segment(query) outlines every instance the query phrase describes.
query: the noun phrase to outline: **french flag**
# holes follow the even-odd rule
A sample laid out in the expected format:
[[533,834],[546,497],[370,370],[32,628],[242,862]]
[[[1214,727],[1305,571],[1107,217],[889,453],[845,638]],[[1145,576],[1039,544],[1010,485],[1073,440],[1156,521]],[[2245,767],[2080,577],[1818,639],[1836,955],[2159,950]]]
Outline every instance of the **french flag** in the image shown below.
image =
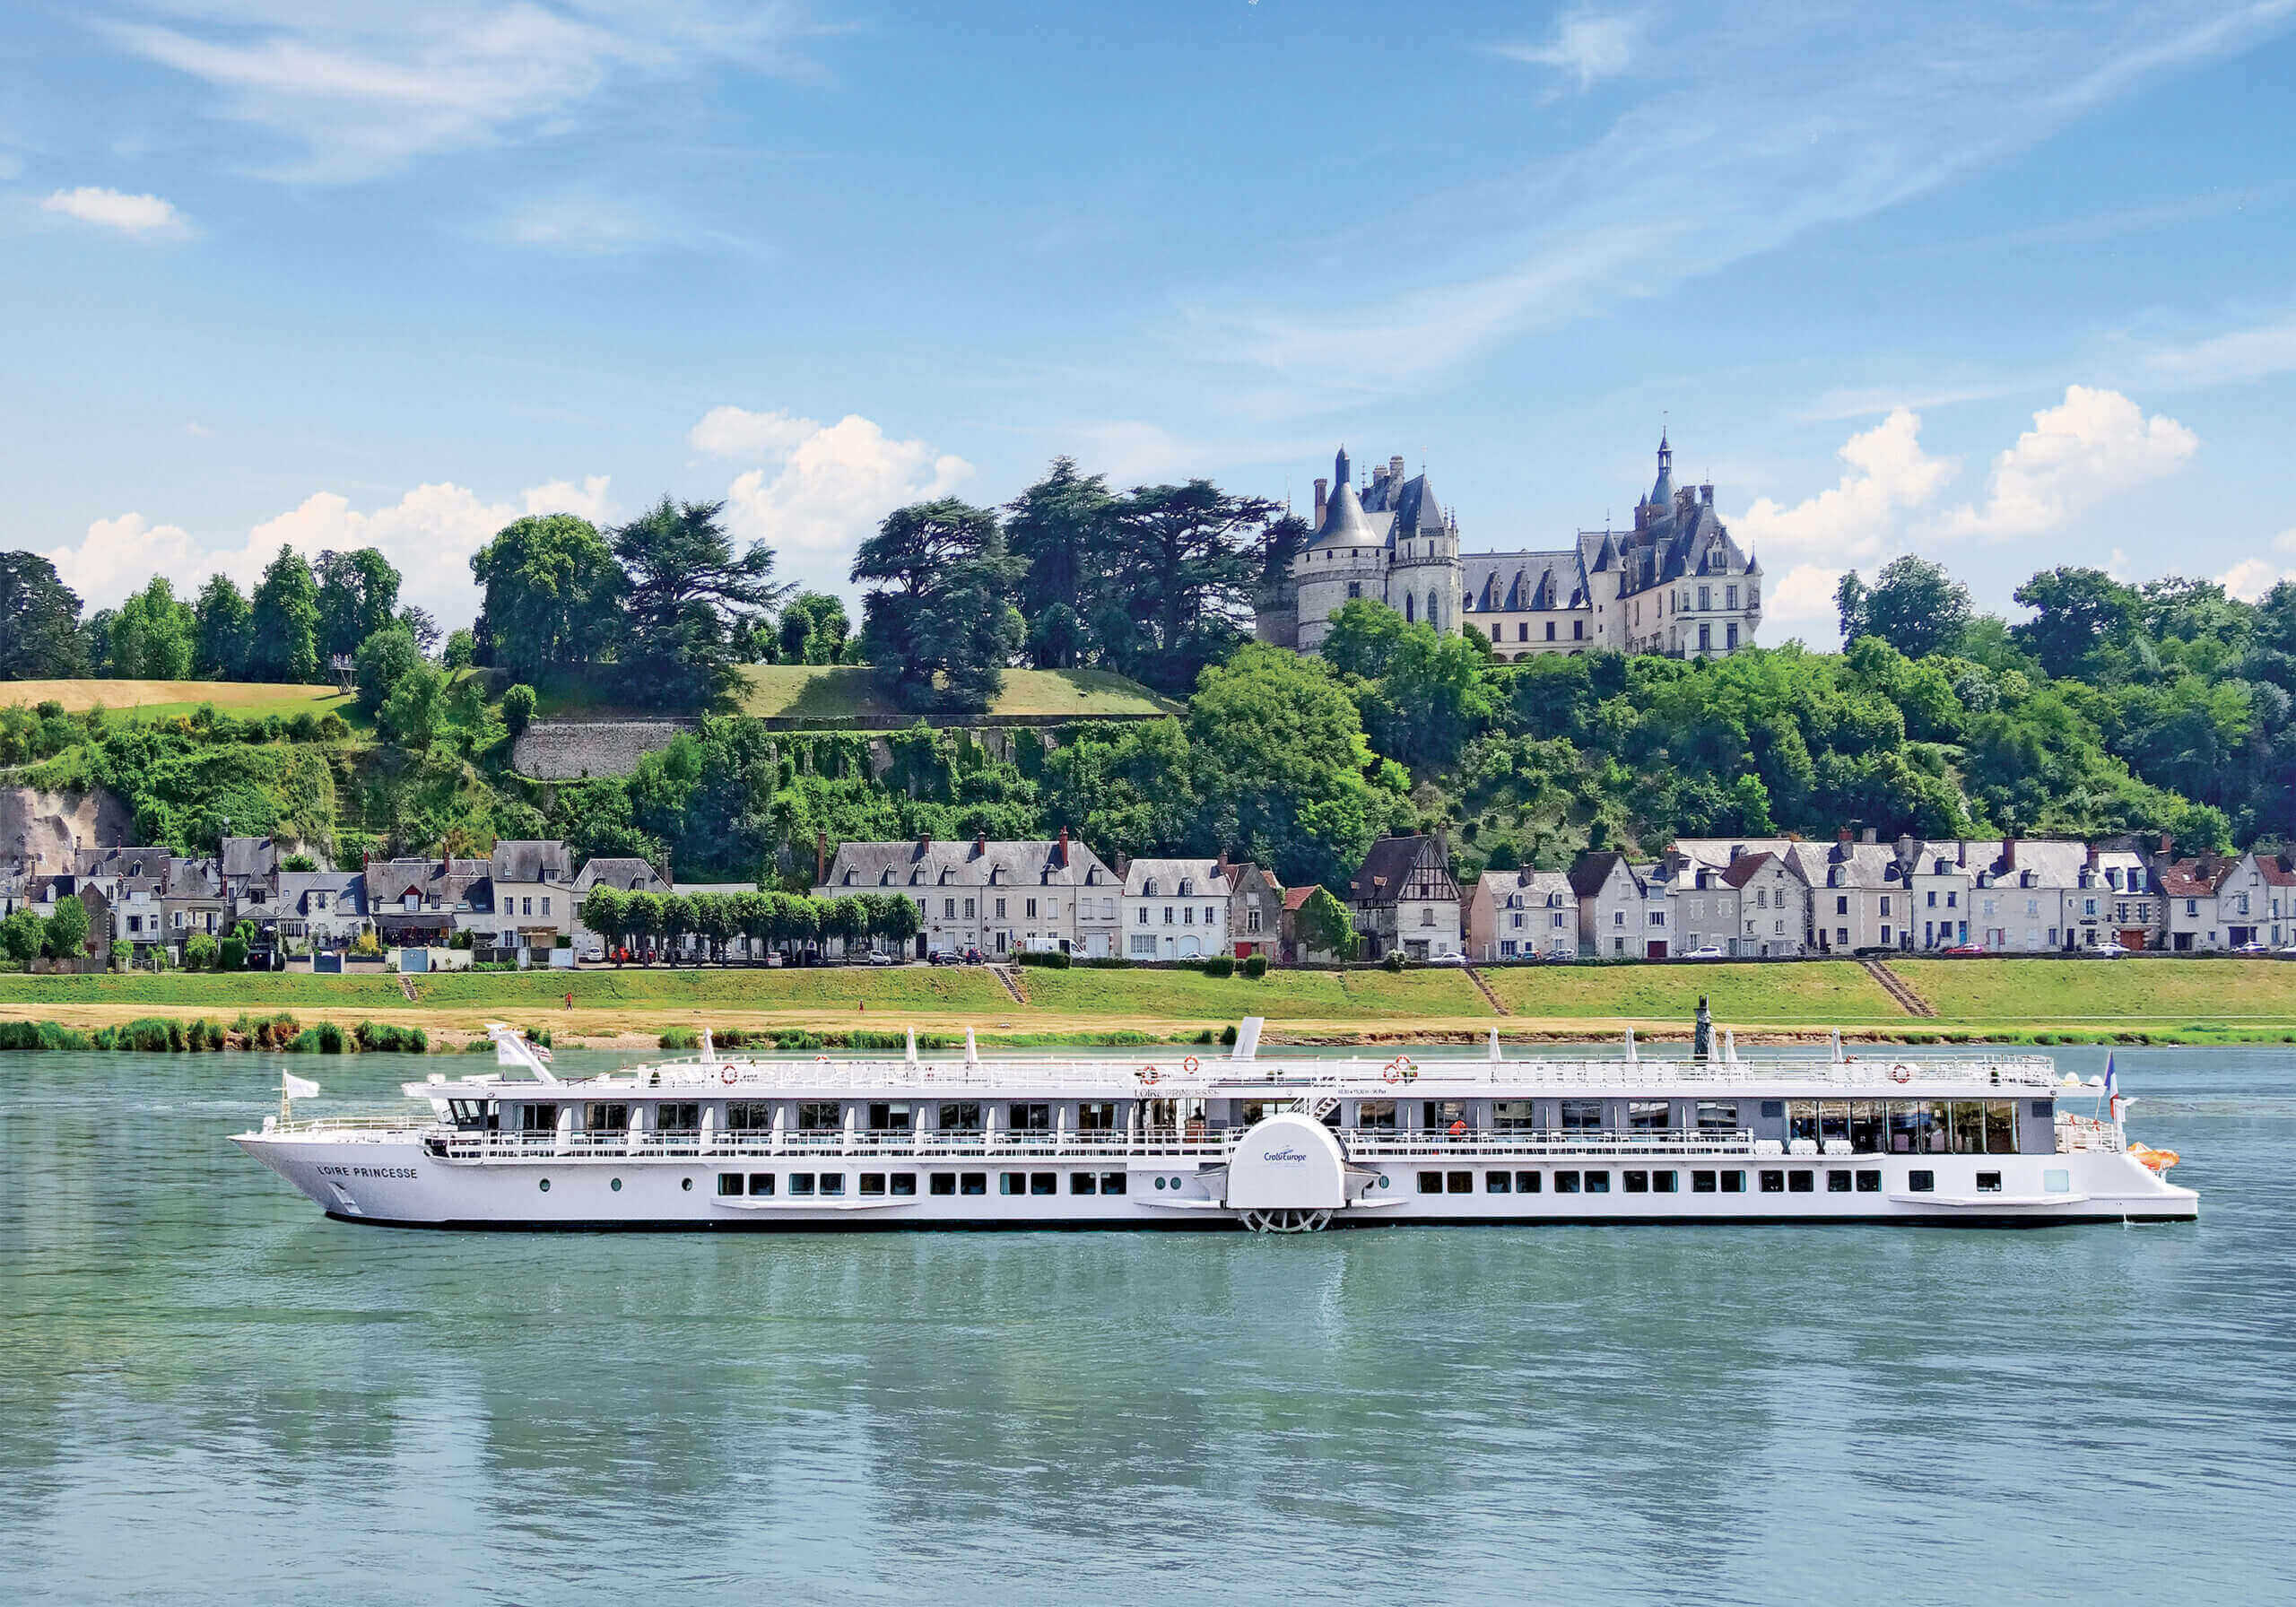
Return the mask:
[[2113,1055],[2109,1051],[2108,1064],[2105,1069],[2103,1087],[2105,1098],[2113,1121],[2118,1124],[2121,1119],[2121,1097],[2118,1090],[2117,1074]]

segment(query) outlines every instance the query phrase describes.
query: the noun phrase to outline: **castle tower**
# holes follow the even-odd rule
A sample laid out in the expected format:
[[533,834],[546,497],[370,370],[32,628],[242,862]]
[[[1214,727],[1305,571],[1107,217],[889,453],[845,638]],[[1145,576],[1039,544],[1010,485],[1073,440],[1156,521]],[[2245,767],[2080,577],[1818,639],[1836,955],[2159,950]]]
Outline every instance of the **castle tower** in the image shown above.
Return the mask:
[[1390,605],[1411,620],[1430,624],[1440,632],[1456,633],[1460,628],[1463,573],[1456,524],[1446,517],[1424,473],[1408,482],[1403,481],[1400,458],[1391,462],[1389,479],[1393,519],[1388,536],[1389,567],[1387,600]]
[[1292,563],[1297,585],[1298,648],[1304,653],[1318,653],[1328,631],[1330,618],[1349,601],[1361,596],[1381,601],[1387,595],[1387,549],[1368,519],[1352,483],[1350,460],[1343,446],[1335,460],[1334,481],[1318,529]]

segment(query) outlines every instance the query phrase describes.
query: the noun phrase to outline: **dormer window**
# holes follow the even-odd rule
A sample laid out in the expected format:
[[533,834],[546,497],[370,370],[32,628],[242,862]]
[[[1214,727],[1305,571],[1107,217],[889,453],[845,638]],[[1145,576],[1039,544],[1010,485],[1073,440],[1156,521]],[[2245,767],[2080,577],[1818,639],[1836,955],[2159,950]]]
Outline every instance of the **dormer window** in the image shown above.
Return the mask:
[[844,873],[841,884],[847,886],[853,886],[856,882],[856,873],[848,867]]
[[1160,884],[1158,880],[1152,877],[1145,880],[1143,886],[1143,896],[1149,897],[1160,896]]
[[1193,879],[1184,878],[1179,882],[1178,891],[1178,897],[1194,897],[1195,890]]

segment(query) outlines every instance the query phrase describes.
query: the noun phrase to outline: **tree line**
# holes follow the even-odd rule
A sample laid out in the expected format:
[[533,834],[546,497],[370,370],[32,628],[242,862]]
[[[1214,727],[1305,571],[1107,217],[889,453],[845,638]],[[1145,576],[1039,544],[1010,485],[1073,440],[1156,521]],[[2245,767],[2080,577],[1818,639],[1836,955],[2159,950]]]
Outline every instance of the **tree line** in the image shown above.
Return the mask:
[[735,938],[746,938],[755,949],[787,951],[834,938],[850,946],[878,940],[900,949],[921,930],[922,916],[909,898],[897,894],[848,895],[824,899],[770,890],[680,894],[621,890],[601,883],[586,895],[578,910],[584,924],[603,937],[618,962],[625,953],[678,955],[687,937],[699,938],[707,959],[725,964],[728,946]]

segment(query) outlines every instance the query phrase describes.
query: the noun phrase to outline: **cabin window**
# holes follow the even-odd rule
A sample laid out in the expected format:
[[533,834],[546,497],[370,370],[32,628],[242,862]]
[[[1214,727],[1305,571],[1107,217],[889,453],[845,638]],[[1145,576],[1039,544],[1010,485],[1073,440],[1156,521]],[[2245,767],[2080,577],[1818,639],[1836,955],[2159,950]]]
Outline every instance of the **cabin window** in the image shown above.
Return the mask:
[[885,1192],[885,1176],[881,1173],[865,1172],[859,1175],[857,1191],[859,1196],[871,1197],[882,1197]]
[[692,1134],[698,1132],[700,1125],[700,1104],[691,1101],[665,1101],[657,1106],[657,1126],[664,1134]]
[[1630,1131],[1645,1133],[1667,1131],[1669,1125],[1669,1102],[1661,1100],[1630,1100],[1628,1108]]
[[1978,1192],[2001,1193],[2003,1186],[2003,1174],[1997,1171],[1981,1171],[1975,1174],[1975,1185]]
[[967,1172],[960,1175],[959,1195],[985,1195],[987,1192],[987,1174],[983,1172]]
[[1611,1177],[1607,1171],[1589,1171],[1585,1174],[1584,1181],[1585,1192],[1591,1194],[1606,1194],[1610,1192]]
[[1030,1194],[1038,1196],[1051,1195],[1057,1193],[1058,1174],[1050,1172],[1039,1172],[1030,1174]]
[[770,1102],[752,1101],[732,1101],[727,1106],[727,1127],[729,1132],[770,1132],[772,1125],[772,1106]]
[[872,1132],[908,1134],[912,1129],[912,1109],[908,1104],[878,1102],[869,1105],[868,1125]]
[[1366,1100],[1359,1102],[1357,1109],[1357,1124],[1359,1127],[1393,1131],[1397,1125],[1396,1102],[1393,1100]]
[[1804,1170],[1796,1170],[1789,1174],[1789,1191],[1795,1193],[1814,1193],[1814,1173]]
[[1417,1172],[1417,1192],[1422,1194],[1439,1194],[1442,1191],[1442,1174],[1439,1171],[1423,1171]]
[[1453,1171],[1446,1174],[1447,1193],[1457,1194],[1474,1193],[1474,1174],[1465,1171]]
[[1009,1130],[1013,1133],[1034,1132],[1048,1132],[1051,1128],[1051,1106],[1048,1103],[1015,1103],[1008,1105]]
[[1818,1102],[1814,1100],[1799,1099],[1789,1102],[1787,1117],[1787,1138],[1793,1142],[1816,1142],[1819,1135]]
[[1492,1171],[1485,1174],[1485,1192],[1492,1194],[1511,1194],[1512,1174],[1507,1171]]
[[1765,1119],[1776,1120],[1783,1118],[1786,1115],[1786,1102],[1782,1100],[1762,1100],[1761,1104],[1761,1115]]
[[1785,1172],[1781,1169],[1765,1169],[1761,1171],[1759,1180],[1760,1191],[1766,1194],[1785,1192]]
[[1006,1172],[999,1174],[999,1187],[1001,1195],[1024,1195],[1027,1191],[1027,1174],[1016,1172]]
[[1534,1126],[1534,1102],[1526,1099],[1501,1099],[1493,1102],[1492,1123],[1494,1129],[1500,1132],[1530,1131]]
[[744,1175],[739,1173],[725,1173],[717,1175],[717,1192],[719,1196],[739,1196],[744,1194],[745,1179]]
[[2070,1192],[2070,1170],[2054,1168],[2043,1172],[2043,1190],[2048,1193],[2063,1194]]
[[972,1101],[941,1103],[938,1112],[938,1127],[945,1132],[978,1134],[982,1131],[981,1104]]
[[528,1134],[553,1132],[557,1124],[558,1108],[555,1103],[528,1103],[523,1108],[522,1130]]
[[1883,1152],[1886,1142],[1886,1102],[1880,1100],[1857,1100],[1849,1102],[1848,1135],[1853,1152],[1868,1154]]
[[957,1177],[955,1174],[936,1172],[928,1175],[928,1193],[935,1196],[953,1196],[957,1191]]
[[1726,1170],[1719,1175],[1720,1193],[1745,1193],[1745,1173],[1742,1170]]
[[814,1195],[815,1191],[815,1176],[810,1173],[791,1173],[787,1179],[787,1194],[793,1197]]
[[1077,1195],[1090,1195],[1097,1193],[1097,1176],[1093,1173],[1079,1171],[1069,1175],[1069,1193]]
[[836,1101],[800,1101],[797,1106],[797,1119],[800,1131],[813,1133],[835,1131],[842,1125],[842,1114],[839,1103]]
[[1668,1194],[1678,1192],[1678,1174],[1672,1170],[1661,1170],[1651,1173],[1651,1187],[1653,1193]]
[[1603,1125],[1603,1101],[1596,1099],[1565,1099],[1561,1102],[1561,1117],[1562,1130],[1567,1133],[1601,1131]]
[[1127,1177],[1124,1171],[1109,1171],[1100,1175],[1100,1191],[1102,1195],[1116,1194],[1120,1195],[1127,1193]]
[[1535,1194],[1541,1192],[1542,1174],[1534,1170],[1518,1171],[1515,1176],[1516,1193],[1520,1194]]
[[1701,1134],[1729,1134],[1737,1132],[1739,1125],[1739,1114],[1736,1101],[1702,1100],[1696,1103],[1695,1118],[1698,1130]]
[[630,1125],[629,1108],[626,1103],[594,1103],[585,1106],[584,1123],[585,1130],[596,1134],[627,1132]]
[[1649,1173],[1646,1170],[1628,1169],[1622,1175],[1622,1191],[1631,1194],[1647,1194],[1649,1190]]
[[749,1193],[753,1197],[771,1197],[775,1193],[776,1177],[774,1174],[768,1173],[749,1174]]
[[917,1176],[913,1173],[893,1173],[888,1178],[889,1194],[897,1197],[913,1197],[916,1194]]
[[1911,1193],[1926,1193],[1934,1191],[1935,1184],[1934,1171],[1926,1169],[1910,1170],[1908,1175],[1908,1190]]
[[1581,1192],[1581,1174],[1575,1170],[1559,1170],[1553,1174],[1554,1193],[1575,1194]]
[[1861,1193],[1880,1193],[1882,1176],[1880,1170],[1869,1168],[1857,1170],[1855,1175],[1856,1191]]
[[1852,1175],[1846,1171],[1831,1171],[1827,1174],[1827,1192],[1831,1193],[1840,1193],[1852,1192]]
[[845,1191],[845,1176],[841,1173],[826,1173],[819,1176],[819,1193],[825,1196],[841,1196]]
[[1078,1106],[1078,1130],[1083,1133],[1111,1133],[1117,1129],[1116,1105],[1114,1101],[1083,1101]]
[[1710,1194],[1718,1191],[1717,1172],[1710,1170],[1692,1170],[1692,1193],[1697,1194]]

